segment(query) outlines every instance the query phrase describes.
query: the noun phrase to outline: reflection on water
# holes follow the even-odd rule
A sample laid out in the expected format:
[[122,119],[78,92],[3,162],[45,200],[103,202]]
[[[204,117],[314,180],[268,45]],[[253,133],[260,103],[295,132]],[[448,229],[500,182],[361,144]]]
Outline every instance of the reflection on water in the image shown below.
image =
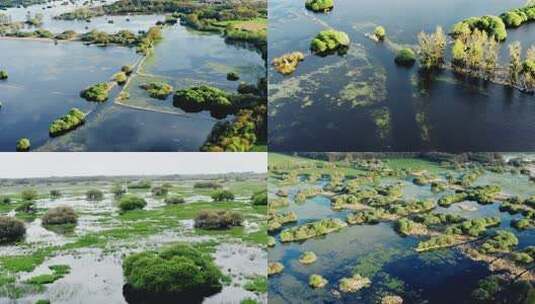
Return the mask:
[[[388,38],[397,43],[415,45],[417,33],[421,31],[431,32],[438,24],[448,29],[455,23],[467,17],[501,13],[511,8],[523,6],[525,1],[476,0],[432,1],[414,0],[401,2],[392,0],[362,1],[341,0],[336,2],[334,10],[327,14],[315,14],[306,10],[302,2],[274,0],[270,2],[269,54],[271,59],[289,51],[303,51],[307,56],[292,76],[284,77],[270,69],[270,148],[275,150],[296,151],[376,151],[380,150],[403,151],[437,150],[444,151],[521,151],[535,148],[531,135],[535,129],[535,107],[532,96],[489,83],[459,78],[446,71],[436,74],[431,81],[428,76],[419,74],[416,67],[409,69],[396,67],[392,50],[382,44],[377,44],[363,35],[378,25],[385,26]],[[310,54],[309,43],[318,31],[329,27],[347,32],[352,41],[349,55],[321,58]],[[509,30],[509,37],[502,47],[502,62],[505,58],[508,43],[518,40],[527,48],[535,42],[535,26],[533,24]],[[374,120],[378,113],[384,113],[387,127]],[[347,90],[351,84],[358,84],[359,90]],[[385,95],[378,94],[384,86]],[[345,101],[344,96],[352,97]]]

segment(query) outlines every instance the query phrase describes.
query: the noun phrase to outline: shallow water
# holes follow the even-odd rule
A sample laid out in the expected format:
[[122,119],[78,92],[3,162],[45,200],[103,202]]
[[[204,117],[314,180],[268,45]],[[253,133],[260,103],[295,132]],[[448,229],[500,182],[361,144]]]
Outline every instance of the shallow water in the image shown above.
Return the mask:
[[[302,2],[270,0],[269,60],[289,51],[303,51],[307,56],[292,76],[283,77],[270,68],[270,148],[276,151],[429,151],[518,151],[529,150],[535,147],[530,137],[535,129],[533,97],[501,86],[478,81],[458,79],[449,72],[444,71],[431,80],[418,74],[417,67],[410,69],[397,67],[394,62],[394,54],[388,47],[374,42],[363,35],[378,25],[384,26],[390,39],[396,43],[412,45],[416,43],[416,34],[421,31],[431,32],[438,24],[447,30],[455,23],[467,17],[498,13],[524,5],[525,1],[519,0],[505,2],[496,0],[489,1],[477,0],[432,1],[414,0],[401,2],[392,0],[362,1],[341,0],[336,2],[334,10],[326,14],[315,14],[306,10]],[[318,32],[329,27],[347,32],[353,42],[346,56],[333,55],[324,58],[310,54],[309,43]],[[535,42],[534,25],[530,24],[514,30],[508,30],[509,37],[502,47],[502,60],[508,43],[520,39],[525,49]],[[375,93],[372,97],[366,96],[355,99],[368,105],[351,107],[351,100],[343,100],[341,92],[345,86],[360,83]],[[385,129],[379,128],[371,117],[379,111],[388,111],[391,125]]]
[[[392,294],[402,296],[405,303],[470,303],[470,294],[479,280],[491,273],[485,263],[472,261],[456,248],[433,251],[419,254],[413,250],[423,237],[402,237],[394,231],[393,223],[381,223],[376,225],[360,225],[347,227],[338,232],[300,242],[279,243],[269,251],[269,262],[281,262],[285,267],[282,273],[270,277],[269,297],[270,303],[378,303],[382,296]],[[500,216],[501,224],[493,229],[502,229],[514,231],[519,240],[519,249],[535,244],[535,235],[532,229],[520,232],[513,229],[510,225],[512,220],[521,216],[499,212],[499,204],[482,205],[468,201],[452,205],[448,208],[438,207],[432,212],[458,214],[471,219],[487,216]],[[280,213],[291,209],[297,213],[299,224],[328,217],[340,217],[343,213],[330,210],[326,201],[321,197],[315,197],[300,205],[295,205],[291,199],[289,207],[279,209]],[[496,183],[501,185],[505,193],[514,194],[524,197],[531,195],[533,186],[525,176],[518,175],[486,173],[475,182],[482,185]],[[401,180],[390,178],[381,178],[380,185],[402,182],[403,186],[403,198],[408,199],[437,199],[446,192],[432,193],[429,186],[418,186],[413,184],[411,179]],[[338,283],[341,278],[351,276],[354,271],[370,278],[371,286],[352,294],[346,294],[338,292]],[[308,279],[311,274],[321,274],[329,283],[324,289],[313,289],[308,286]],[[313,251],[319,258],[314,264],[302,265],[297,261],[304,251]],[[304,188],[306,184],[300,184],[289,189],[290,198],[295,194],[297,188]],[[270,184],[270,192],[274,193],[279,188]]]

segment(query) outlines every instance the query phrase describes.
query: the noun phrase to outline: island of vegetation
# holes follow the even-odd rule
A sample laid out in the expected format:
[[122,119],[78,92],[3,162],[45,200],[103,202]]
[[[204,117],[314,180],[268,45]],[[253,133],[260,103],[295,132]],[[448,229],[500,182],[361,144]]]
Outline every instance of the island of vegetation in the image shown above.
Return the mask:
[[103,102],[108,100],[109,92],[110,91],[112,87],[109,83],[103,82],[104,83],[99,83],[91,86],[85,89],[81,92],[80,96],[88,101],[90,101]]
[[64,134],[75,129],[84,124],[85,120],[85,114],[77,108],[72,108],[66,115],[53,121],[49,128],[49,135],[55,137]]
[[332,10],[334,7],[334,0],[308,0],[304,3],[306,8],[315,12],[326,12]]
[[277,71],[278,72],[284,75],[288,75],[293,73],[296,69],[299,63],[304,60],[304,54],[300,52],[291,52],[293,53],[288,53],[281,56],[273,59],[272,64]]
[[331,54],[337,52],[342,55],[349,47],[350,43],[350,39],[348,35],[344,32],[343,32],[331,29],[322,31],[312,40],[311,45],[311,50],[315,53],[320,55],[324,55]]

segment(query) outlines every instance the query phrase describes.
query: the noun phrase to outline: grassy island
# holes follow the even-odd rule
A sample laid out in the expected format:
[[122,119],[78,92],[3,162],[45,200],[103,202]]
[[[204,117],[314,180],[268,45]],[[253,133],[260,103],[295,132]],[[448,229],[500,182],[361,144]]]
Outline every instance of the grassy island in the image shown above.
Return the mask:
[[348,224],[339,219],[325,219],[311,223],[288,229],[283,230],[280,235],[282,242],[300,241],[328,234],[339,230],[347,226]]
[[334,7],[334,0],[308,0],[304,3],[306,8],[315,12],[326,12],[332,10]]
[[350,44],[350,39],[348,35],[344,32],[330,29],[322,31],[312,40],[311,45],[311,50],[315,53],[321,55],[325,55],[337,52],[342,55],[346,51]]
[[500,17],[488,15],[487,16],[477,17],[472,17],[459,22],[454,25],[449,33],[453,36],[456,37],[464,35],[470,35],[473,31],[477,29],[481,31],[485,31],[489,36],[494,37],[498,41],[504,41],[507,37],[507,33],[505,23]]
[[171,94],[172,94],[173,88],[172,86],[166,83],[162,82],[150,82],[152,83],[144,84],[140,85],[141,88],[148,92],[151,97],[154,98],[164,100]]
[[85,120],[85,114],[77,108],[73,108],[67,114],[60,118],[53,121],[49,128],[49,135],[55,137],[64,134],[75,129],[84,124]]
[[276,58],[272,59],[272,64],[276,71],[284,75],[288,75],[293,73],[296,69],[299,63],[304,60],[304,54],[300,52],[291,52],[293,53],[288,53]]
[[85,89],[81,92],[81,97],[87,100],[88,101],[103,102],[108,100],[109,96],[109,91],[111,90],[111,86],[109,83],[103,82],[104,83],[99,83],[91,86]]
[[309,285],[313,288],[321,288],[325,287],[328,283],[328,281],[320,275],[318,274],[313,274],[309,276]]
[[30,150],[31,146],[30,140],[27,138],[22,138],[18,140],[16,144],[16,151],[21,152],[26,152]]

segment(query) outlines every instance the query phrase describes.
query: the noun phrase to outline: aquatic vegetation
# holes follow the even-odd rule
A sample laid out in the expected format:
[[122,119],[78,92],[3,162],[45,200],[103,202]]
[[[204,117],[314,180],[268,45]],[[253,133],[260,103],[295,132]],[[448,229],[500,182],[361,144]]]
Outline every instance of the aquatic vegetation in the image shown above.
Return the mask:
[[54,36],[54,39],[63,40],[71,40],[75,38],[76,38],[77,34],[76,32],[71,30],[67,30]]
[[309,276],[309,286],[311,286],[313,288],[322,288],[326,286],[328,284],[328,280],[327,280],[320,275],[318,274],[313,274]]
[[108,95],[111,88],[110,84],[103,82],[104,83],[99,83],[89,87],[85,89],[81,92],[81,97],[89,101],[103,102],[107,100],[108,99]]
[[415,251],[419,252],[428,251],[442,248],[454,246],[460,244],[461,240],[459,236],[449,234],[445,234],[430,238],[429,240],[419,242]]
[[281,273],[284,269],[284,265],[279,262],[270,262],[268,265],[268,276],[276,275],[277,274]]
[[90,201],[99,201],[103,199],[104,197],[104,193],[101,191],[97,189],[91,189],[86,192],[86,199]]
[[194,224],[196,228],[207,229],[228,229],[237,226],[241,226],[243,221],[243,217],[240,213],[228,211],[214,211],[206,210],[202,211],[195,217]]
[[61,191],[59,190],[57,190],[53,189],[55,190],[50,190],[50,196],[52,199],[56,199],[61,197],[62,195]]
[[274,247],[276,244],[276,239],[274,237],[270,236],[268,236],[268,240],[267,245],[269,247]]
[[375,38],[379,41],[383,41],[384,40],[386,36],[386,32],[385,28],[381,26],[377,26],[374,30],[373,34]]
[[315,12],[326,12],[332,10],[334,7],[334,0],[308,0],[304,3],[306,8]]
[[469,188],[465,191],[466,195],[466,200],[470,200],[478,202],[480,204],[490,204],[494,203],[496,196],[501,192],[501,188],[497,185],[486,185],[484,186],[478,186]]
[[0,80],[4,80],[8,79],[8,72],[5,70],[0,70]]
[[280,198],[276,199],[270,199],[268,203],[269,203],[269,208],[277,208],[284,207],[289,205],[289,202],[287,198]]
[[164,100],[171,94],[173,90],[172,86],[166,83],[162,82],[150,82],[152,83],[144,84],[140,85],[141,88],[148,92],[151,97],[159,99]]
[[152,195],[156,197],[162,197],[167,196],[168,192],[169,191],[167,187],[160,186],[156,186],[151,189],[151,191]]
[[408,48],[402,48],[397,54],[395,58],[395,63],[402,66],[406,66],[409,67],[413,65],[416,61],[416,55],[414,51],[412,49]]
[[119,72],[115,74],[114,73],[113,79],[120,85],[121,85],[125,84],[127,80],[127,76],[125,72]]
[[0,216],[0,244],[15,242],[23,239],[26,233],[26,229],[23,222],[13,217],[4,216]]
[[18,140],[16,146],[16,151],[21,152],[26,152],[30,150],[31,144],[29,139],[27,138],[22,138]]
[[215,189],[222,188],[222,185],[216,182],[212,182],[211,181],[207,182],[196,182],[193,187],[193,188],[198,189]]
[[77,128],[85,123],[85,113],[77,108],[72,108],[67,114],[53,121],[49,128],[49,134],[54,137],[62,135]]
[[184,204],[185,202],[184,198],[178,195],[172,195],[167,197],[166,197],[164,201],[167,205],[171,205]]
[[39,285],[50,284],[58,280],[63,278],[65,275],[69,274],[71,269],[69,265],[52,265],[48,268],[54,272],[51,274],[44,274],[32,277],[25,282],[29,284]]
[[453,37],[456,37],[462,35],[470,35],[473,31],[477,29],[481,31],[485,31],[489,36],[494,37],[498,41],[502,41],[506,39],[507,33],[505,25],[503,20],[500,17],[488,15],[487,16],[477,17],[472,17],[459,22],[455,24],[452,28],[450,32]]
[[420,214],[415,216],[414,219],[415,222],[421,223],[427,226],[434,225],[455,224],[462,223],[466,219],[460,215],[452,214],[441,214],[443,213],[435,214],[430,213],[428,214]]
[[532,263],[535,259],[535,247],[533,246],[529,246],[519,252],[513,252],[512,254],[512,258],[517,264],[524,265],[528,265]]
[[249,281],[244,285],[244,289],[252,292],[259,293],[266,293],[268,288],[268,284],[267,279],[265,276],[258,276]]
[[211,257],[203,252],[188,245],[183,244],[179,244],[171,247],[165,248],[157,252],[149,251],[133,254],[126,257],[123,262],[123,269],[125,278],[127,285],[135,290],[141,291],[151,294],[187,294],[208,293],[222,288],[221,280],[223,276]]
[[344,32],[333,30],[331,29],[322,31],[312,40],[311,45],[311,49],[314,53],[321,54],[326,54],[338,51],[339,53],[345,51],[349,47],[350,43],[350,39],[348,35]]
[[351,277],[346,278],[342,278],[339,282],[339,288],[342,292],[351,293],[359,291],[361,289],[369,287],[371,285],[371,281],[368,277],[363,277],[359,274],[355,274]]
[[143,179],[136,182],[129,182],[128,184],[128,188],[131,189],[150,189],[152,186],[152,184],[150,180],[148,179]]
[[284,230],[280,233],[280,237],[282,242],[300,241],[328,234],[339,230],[347,226],[347,224],[341,220],[336,218],[334,219],[323,219],[319,221],[314,222]]
[[43,225],[56,225],[73,224],[77,224],[78,216],[73,208],[68,206],[59,206],[52,208],[48,209],[46,213],[42,216],[41,220]]
[[302,264],[306,265],[311,264],[317,261],[317,257],[315,253],[311,251],[306,251],[300,256],[299,261]]
[[427,229],[425,225],[415,222],[405,218],[402,218],[396,222],[394,226],[396,231],[399,232],[399,233],[404,236],[415,235],[427,234]]
[[424,69],[428,70],[441,67],[444,61],[446,42],[447,44],[447,38],[443,31],[441,27],[437,27],[434,33],[429,34],[422,32],[418,33],[419,55],[419,60],[421,65]]
[[403,302],[403,298],[399,296],[394,295],[390,295],[382,298],[380,304],[402,304]]
[[377,208],[379,209],[374,209],[361,211],[351,214],[347,215],[346,222],[352,225],[371,224],[375,224],[379,223],[381,219],[389,218],[385,210],[381,208]]
[[484,217],[480,218],[467,220],[458,225],[452,226],[447,228],[445,232],[451,234],[455,233],[456,234],[463,234],[475,237],[479,236],[485,233],[489,227],[494,227],[498,226],[501,222],[500,217]]
[[213,200],[217,202],[230,201],[234,200],[234,195],[231,191],[227,190],[221,190],[219,191],[213,192],[211,196]]
[[294,222],[297,222],[297,216],[295,212],[289,211],[291,212],[283,213],[274,213],[269,215],[268,218],[268,230],[270,231],[274,231],[280,229],[283,225]]
[[520,219],[511,221],[511,226],[519,230],[525,230],[534,226],[531,220],[524,218]]
[[307,199],[312,198],[321,194],[321,189],[317,188],[306,188],[308,189],[304,189],[297,192],[294,199],[296,203],[304,203]]
[[535,21],[535,6],[530,5],[524,7],[511,10],[501,14],[500,17],[503,21],[507,27],[515,28],[520,26],[525,23]]
[[493,237],[483,243],[479,249],[482,252],[488,254],[508,252],[512,251],[513,248],[518,245],[518,240],[516,236],[512,233],[508,231],[503,230],[499,230]]
[[276,71],[284,75],[288,75],[293,73],[296,69],[300,62],[304,60],[304,54],[300,52],[293,52],[291,53],[286,53],[279,57],[277,57],[272,60],[272,64]]
[[128,194],[123,196],[119,199],[118,207],[124,212],[133,210],[138,209],[143,209],[147,204],[148,203],[144,199],[140,197],[135,195]]

